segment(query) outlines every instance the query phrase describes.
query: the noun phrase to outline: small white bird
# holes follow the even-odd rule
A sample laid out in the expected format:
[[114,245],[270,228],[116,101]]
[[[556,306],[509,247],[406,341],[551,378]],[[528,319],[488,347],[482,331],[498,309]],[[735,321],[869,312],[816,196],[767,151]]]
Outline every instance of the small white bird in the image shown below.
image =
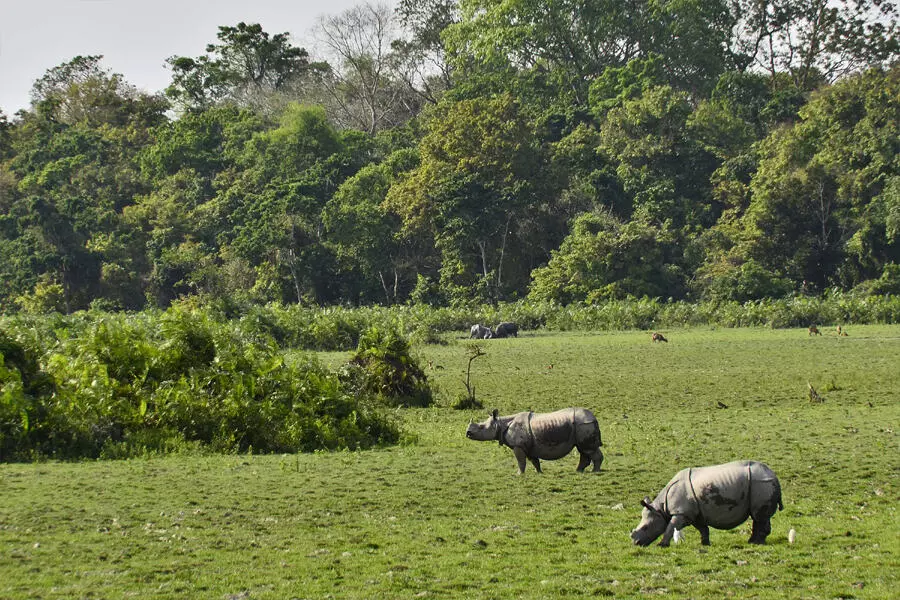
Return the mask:
[[683,535],[679,529],[675,529],[673,539],[674,543],[680,543],[683,539]]
[[788,533],[788,542],[791,544],[795,543],[794,542],[796,537],[796,533],[795,529],[791,528]]

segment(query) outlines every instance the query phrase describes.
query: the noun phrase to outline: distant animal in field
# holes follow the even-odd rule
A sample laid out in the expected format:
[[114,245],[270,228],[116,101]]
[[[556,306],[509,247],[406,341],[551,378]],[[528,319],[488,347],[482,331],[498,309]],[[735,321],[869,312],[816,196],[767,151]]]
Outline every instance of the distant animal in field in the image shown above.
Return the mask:
[[849,335],[844,331],[843,330],[841,325],[837,325],[836,327],[836,331],[837,335],[841,337],[845,337]]
[[820,403],[824,402],[824,398],[817,392],[810,382],[808,382],[808,392],[809,402]]
[[474,324],[470,329],[470,339],[489,339],[493,337],[493,333],[490,327],[483,326],[479,324]]
[[518,331],[518,327],[515,323],[509,322],[502,322],[494,328],[493,338],[498,338],[517,337]]
[[526,460],[530,461],[538,473],[542,473],[540,460],[557,460],[567,455],[576,448],[581,456],[576,471],[581,472],[593,462],[593,471],[599,471],[603,461],[602,442],[598,421],[592,412],[586,408],[572,407],[549,413],[522,412],[507,416],[499,416],[496,408],[487,420],[480,423],[470,422],[466,431],[466,438],[478,441],[496,441],[512,449],[516,458],[520,475],[525,472]]
[[683,469],[675,475],[652,502],[648,496],[641,501],[643,508],[641,523],[630,533],[634,545],[648,546],[662,534],[661,546],[668,546],[676,531],[691,524],[700,531],[702,545],[709,545],[710,526],[717,529],[734,529],[749,518],[753,521],[750,543],[763,545],[771,530],[771,517],[783,507],[780,484],[775,474],[766,464],[755,461],[735,461],[720,465]]
[[654,342],[666,342],[667,344],[668,340],[661,333],[657,332],[653,332],[651,335],[651,340]]
[[808,335],[810,336],[817,335],[821,335],[821,333],[817,327],[816,325],[810,325],[808,328]]

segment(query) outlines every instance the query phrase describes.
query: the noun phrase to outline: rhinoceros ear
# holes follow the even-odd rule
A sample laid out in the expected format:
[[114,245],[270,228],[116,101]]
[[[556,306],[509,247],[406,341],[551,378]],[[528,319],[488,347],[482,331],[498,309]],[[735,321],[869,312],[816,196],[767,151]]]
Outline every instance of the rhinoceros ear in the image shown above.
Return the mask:
[[652,511],[652,512],[656,512],[656,510],[650,503],[650,499],[649,497],[645,497],[645,498],[641,500],[640,504],[644,507]]
[[497,419],[498,417],[498,409],[493,409],[492,414],[493,419]]

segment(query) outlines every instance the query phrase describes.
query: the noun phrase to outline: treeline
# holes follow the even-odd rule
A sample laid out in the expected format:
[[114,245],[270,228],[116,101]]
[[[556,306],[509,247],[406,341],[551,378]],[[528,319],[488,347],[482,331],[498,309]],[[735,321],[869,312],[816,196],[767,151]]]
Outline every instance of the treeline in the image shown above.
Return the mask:
[[182,296],[199,296],[246,305],[275,303],[308,305],[425,303],[446,306],[525,299],[536,304],[598,303],[631,297],[727,303],[852,291],[856,296],[900,293],[900,72],[894,5],[874,1],[774,0],[638,0],[631,2],[492,0],[400,0],[396,11],[368,4],[320,21],[318,32],[325,52],[319,57],[291,44],[289,33],[271,35],[253,23],[222,27],[202,57],[168,57],[173,79],[163,95],[145,94],[103,67],[100,56],[81,56],[49,70],[33,87],[31,108],[0,120],[0,312],[23,312],[164,308]]

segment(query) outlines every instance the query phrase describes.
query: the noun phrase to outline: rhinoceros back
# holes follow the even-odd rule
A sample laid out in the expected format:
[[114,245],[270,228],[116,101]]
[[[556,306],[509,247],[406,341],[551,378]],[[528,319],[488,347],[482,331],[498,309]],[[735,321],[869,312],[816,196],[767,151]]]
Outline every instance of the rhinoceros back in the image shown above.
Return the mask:
[[549,413],[531,413],[529,423],[532,443],[528,455],[543,459],[554,460],[562,457],[569,453],[575,446],[596,447],[599,443],[592,443],[588,438],[595,438],[599,442],[599,427],[595,418],[591,411],[581,408],[568,408]]
[[780,503],[780,488],[773,472],[763,463],[752,461],[736,461],[720,465],[690,469],[688,486],[701,507],[701,516],[710,526],[721,529],[730,529],[742,523],[756,510],[771,503],[777,491],[777,498]]
[[532,455],[552,461],[569,453],[574,446],[574,437],[575,431],[572,416],[572,410],[533,414],[530,422],[533,439]]

